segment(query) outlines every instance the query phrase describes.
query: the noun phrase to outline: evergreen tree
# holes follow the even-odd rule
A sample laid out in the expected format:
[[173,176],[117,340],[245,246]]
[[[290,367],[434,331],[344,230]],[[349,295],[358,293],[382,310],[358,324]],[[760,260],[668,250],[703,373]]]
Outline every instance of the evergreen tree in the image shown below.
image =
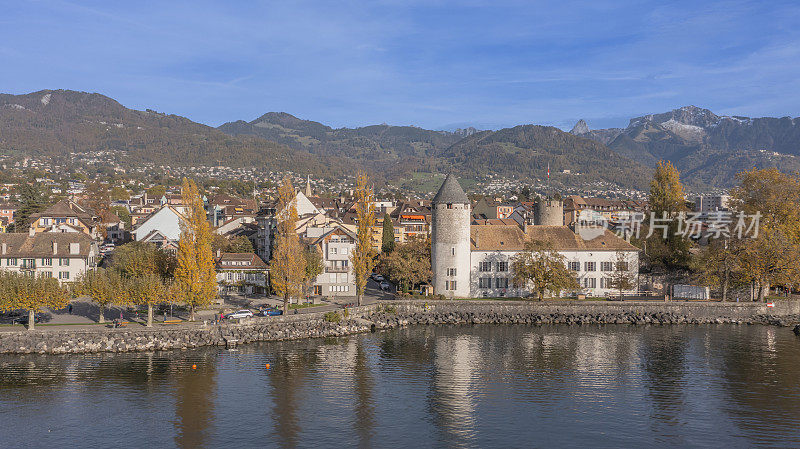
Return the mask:
[[26,232],[30,224],[30,215],[40,212],[47,207],[48,200],[41,189],[38,184],[22,184],[19,191],[20,197],[20,206],[15,215],[15,220],[13,228],[13,232]]
[[390,253],[394,250],[395,246],[394,230],[392,221],[388,213],[386,213],[383,218],[382,229],[382,252],[386,254]]

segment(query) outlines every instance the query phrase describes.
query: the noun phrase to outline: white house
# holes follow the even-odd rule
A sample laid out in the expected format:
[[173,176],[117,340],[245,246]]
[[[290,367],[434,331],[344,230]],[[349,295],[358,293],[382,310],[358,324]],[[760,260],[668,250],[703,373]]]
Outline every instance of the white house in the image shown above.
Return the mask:
[[587,239],[568,226],[489,224],[471,225],[470,203],[456,179],[449,175],[433,200],[432,235],[432,264],[434,293],[450,297],[480,297],[529,296],[533,286],[517,288],[513,285],[512,258],[525,249],[526,242],[533,241],[544,242],[564,257],[568,269],[573,270],[581,286],[579,292],[599,296],[605,296],[615,291],[608,284],[609,277],[623,259],[627,264],[627,269],[633,277],[638,271],[639,249],[607,230],[601,230]]
[[346,296],[351,297],[356,295],[355,284],[355,278],[350,261],[350,257],[355,248],[356,235],[342,225],[339,225],[313,240],[311,244],[317,247],[322,255],[324,270],[317,278],[314,287],[314,294],[330,297]]
[[235,290],[241,293],[250,294],[265,294],[268,283],[268,267],[260,257],[253,253],[221,253],[216,262],[217,278],[218,285],[221,292],[225,293]]
[[96,243],[86,234],[80,232],[58,233],[60,232],[34,233],[32,229],[29,233],[0,233],[0,269],[56,278],[63,282],[73,281],[80,277],[86,271],[95,267],[98,255],[98,248]]
[[135,241],[141,241],[152,240],[154,236],[158,236],[158,242],[176,243],[180,238],[181,228],[181,223],[185,218],[185,208],[183,207],[166,205],[151,215],[138,225],[132,232]]

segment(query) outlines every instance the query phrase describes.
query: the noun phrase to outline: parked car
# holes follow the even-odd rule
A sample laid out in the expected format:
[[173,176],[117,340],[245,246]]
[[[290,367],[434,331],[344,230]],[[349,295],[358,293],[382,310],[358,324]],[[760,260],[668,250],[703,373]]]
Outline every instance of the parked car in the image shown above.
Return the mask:
[[244,309],[229,314],[225,317],[228,319],[234,319],[249,318],[254,316],[254,314],[249,310]]
[[[17,317],[12,320],[12,324],[18,324],[27,325],[29,317],[27,313],[24,313]],[[34,313],[34,323],[39,323],[45,320],[46,316],[42,313]]]
[[373,273],[371,276],[373,280],[377,281],[375,282],[380,282],[384,281],[384,277],[381,275],[377,273]]
[[283,314],[283,311],[277,308],[273,307],[267,307],[262,309],[261,308],[260,314],[263,316],[278,316]]
[[387,291],[390,289],[391,285],[390,283],[384,280],[382,281],[380,281],[380,286],[381,290],[386,291]]

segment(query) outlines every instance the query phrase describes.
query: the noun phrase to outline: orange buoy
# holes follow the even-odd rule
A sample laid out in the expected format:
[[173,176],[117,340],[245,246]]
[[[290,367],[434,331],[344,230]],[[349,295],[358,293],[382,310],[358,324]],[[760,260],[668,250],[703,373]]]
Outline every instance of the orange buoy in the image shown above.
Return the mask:
[[270,364],[268,363],[265,365],[266,369],[270,369]]
[[193,370],[197,368],[197,365],[195,364],[193,364],[192,367]]

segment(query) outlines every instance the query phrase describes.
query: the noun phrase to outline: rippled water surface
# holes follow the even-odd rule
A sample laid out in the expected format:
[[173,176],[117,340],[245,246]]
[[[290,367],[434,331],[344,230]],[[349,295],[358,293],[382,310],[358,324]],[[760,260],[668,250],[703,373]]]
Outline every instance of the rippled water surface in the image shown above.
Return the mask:
[[254,344],[232,351],[215,348],[156,353],[67,356],[0,356],[0,447],[327,447],[480,447],[589,446],[598,447],[685,446],[800,446],[800,340],[786,328],[754,326],[590,327],[481,326],[419,327],[343,338]]

